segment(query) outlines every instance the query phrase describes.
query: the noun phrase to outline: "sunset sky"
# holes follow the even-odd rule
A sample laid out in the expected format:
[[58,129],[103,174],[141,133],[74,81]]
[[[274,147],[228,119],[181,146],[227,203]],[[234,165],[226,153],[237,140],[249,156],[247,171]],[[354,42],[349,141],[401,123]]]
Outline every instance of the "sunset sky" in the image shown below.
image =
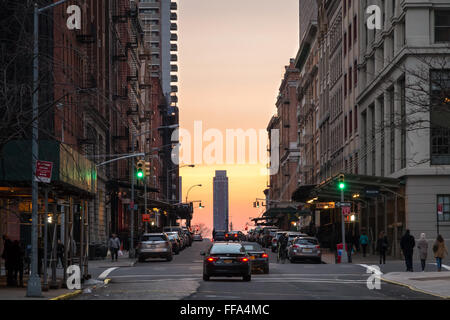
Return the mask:
[[[298,9],[298,0],[284,0],[280,2],[265,0],[184,0],[179,2],[178,24],[179,44],[179,89],[180,127],[189,131],[194,140],[194,121],[202,121],[203,133],[209,129],[218,129],[225,138],[226,129],[260,130],[265,129],[276,109],[275,103],[285,66],[295,55],[298,48]],[[263,211],[253,208],[253,203],[257,197],[263,198],[268,179],[267,175],[260,174],[266,164],[262,162],[258,164],[237,164],[209,165],[194,163],[193,151],[191,161],[185,162],[198,164],[195,168],[181,168],[183,192],[183,202],[190,186],[200,183],[204,186],[192,189],[187,200],[201,200],[205,208],[195,210],[192,224],[204,223],[212,229],[213,217],[213,178],[216,170],[227,170],[229,181],[230,218],[234,229],[243,230],[250,217],[258,217]],[[212,142],[203,142],[204,149]]]

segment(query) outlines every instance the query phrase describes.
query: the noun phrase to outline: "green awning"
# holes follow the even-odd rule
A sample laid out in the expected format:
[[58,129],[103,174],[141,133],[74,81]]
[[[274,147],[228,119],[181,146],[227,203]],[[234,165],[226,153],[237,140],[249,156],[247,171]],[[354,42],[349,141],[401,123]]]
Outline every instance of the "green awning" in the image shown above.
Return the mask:
[[[39,140],[39,160],[53,162],[51,184],[61,184],[69,188],[95,194],[97,187],[97,170],[95,164],[73,149],[69,146],[53,140]],[[30,184],[32,175],[31,164],[31,140],[17,140],[8,142],[3,148],[0,157],[0,184]]]

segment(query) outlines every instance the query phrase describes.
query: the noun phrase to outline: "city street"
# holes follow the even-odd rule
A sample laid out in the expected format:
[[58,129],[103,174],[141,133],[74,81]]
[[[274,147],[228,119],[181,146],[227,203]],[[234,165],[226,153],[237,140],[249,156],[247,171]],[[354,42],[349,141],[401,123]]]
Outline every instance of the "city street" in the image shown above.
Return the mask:
[[[253,274],[251,282],[244,282],[239,278],[213,278],[208,282],[202,281],[202,258],[200,252],[205,250],[210,243],[208,239],[202,242],[194,242],[192,247],[185,249],[170,262],[156,260],[143,263],[138,263],[133,267],[120,267],[111,271],[106,278],[111,279],[108,285],[78,296],[75,300],[122,300],[126,299],[169,300],[179,299],[194,300],[384,300],[437,299],[432,296],[416,292],[403,287],[382,282],[380,290],[369,290],[365,284],[369,276],[363,266],[355,264],[344,265],[326,264],[291,263],[277,264],[275,253],[269,252],[270,262],[270,274]],[[97,277],[107,270],[90,268],[93,277]],[[398,268],[402,271],[403,265],[398,264],[388,265],[392,269]]]

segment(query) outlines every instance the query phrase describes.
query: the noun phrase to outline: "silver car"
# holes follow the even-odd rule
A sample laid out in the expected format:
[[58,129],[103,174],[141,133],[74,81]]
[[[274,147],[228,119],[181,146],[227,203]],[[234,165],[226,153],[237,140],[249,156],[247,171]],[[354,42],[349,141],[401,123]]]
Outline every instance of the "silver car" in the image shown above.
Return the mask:
[[170,262],[173,258],[172,253],[172,246],[170,241],[168,237],[165,233],[151,233],[142,235],[141,240],[138,245],[137,252],[139,262],[143,262],[149,258],[163,258]]
[[308,259],[313,260],[318,263],[322,263],[321,256],[321,250],[318,239],[314,237],[298,237],[292,241],[289,245],[288,250],[288,257],[291,262],[294,262],[298,260],[304,260]]

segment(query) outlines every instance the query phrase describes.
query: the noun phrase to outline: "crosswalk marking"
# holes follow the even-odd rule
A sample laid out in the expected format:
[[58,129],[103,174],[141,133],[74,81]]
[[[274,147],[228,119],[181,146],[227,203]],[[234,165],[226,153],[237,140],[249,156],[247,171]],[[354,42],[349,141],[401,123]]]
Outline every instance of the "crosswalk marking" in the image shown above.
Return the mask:
[[114,267],[110,268],[104,271],[98,278],[99,280],[103,280],[106,279],[107,276],[113,271],[119,268],[117,267]]

